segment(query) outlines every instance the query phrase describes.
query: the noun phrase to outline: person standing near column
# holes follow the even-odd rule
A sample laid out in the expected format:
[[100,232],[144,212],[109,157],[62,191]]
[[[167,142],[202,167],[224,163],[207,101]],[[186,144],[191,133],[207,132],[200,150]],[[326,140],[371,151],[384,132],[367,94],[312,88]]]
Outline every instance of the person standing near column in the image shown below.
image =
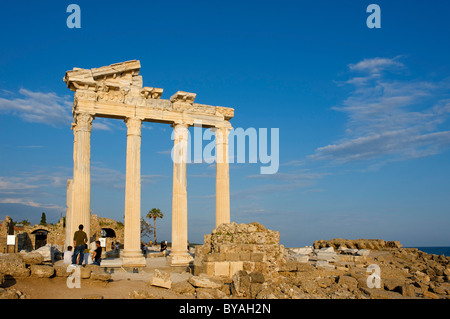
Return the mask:
[[79,230],[74,233],[74,238],[73,236],[74,244],[74,248],[75,246],[74,252],[72,258],[72,264],[77,264],[77,258],[79,254],[79,260],[78,265],[82,265],[84,254],[85,245],[87,244],[87,235],[83,230],[84,227],[81,223],[79,226]]

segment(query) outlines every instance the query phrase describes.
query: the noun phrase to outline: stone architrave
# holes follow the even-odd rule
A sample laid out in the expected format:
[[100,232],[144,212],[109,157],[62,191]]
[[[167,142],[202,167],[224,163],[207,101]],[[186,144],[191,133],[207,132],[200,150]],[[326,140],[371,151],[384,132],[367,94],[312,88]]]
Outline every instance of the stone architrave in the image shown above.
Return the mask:
[[72,193],[72,200],[71,211],[76,213],[71,214],[71,230],[70,232],[71,244],[73,244],[73,235],[78,228],[79,225],[82,224],[89,240],[90,240],[90,196],[91,184],[90,161],[90,156],[91,150],[90,139],[93,117],[90,113],[77,113],[75,118],[76,122],[73,126],[74,134],[74,167]]
[[137,118],[128,118],[125,120],[127,127],[127,141],[126,164],[125,206],[125,224],[123,262],[123,266],[145,266],[146,262],[139,245],[141,241],[140,234],[141,202],[141,134],[142,119]]
[[216,228],[223,223],[230,223],[230,203],[229,180],[228,137],[229,131],[230,129],[226,127],[218,127],[212,130],[214,130],[216,138],[216,225],[215,223]]

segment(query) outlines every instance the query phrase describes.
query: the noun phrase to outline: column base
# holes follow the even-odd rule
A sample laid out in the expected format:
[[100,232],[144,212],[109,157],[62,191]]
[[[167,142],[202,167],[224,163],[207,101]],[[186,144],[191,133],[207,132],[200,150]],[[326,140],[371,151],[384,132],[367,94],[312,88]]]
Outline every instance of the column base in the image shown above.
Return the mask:
[[140,251],[123,251],[122,255],[121,253],[122,263],[123,267],[145,267],[146,265],[146,259]]
[[194,259],[189,253],[185,252],[178,252],[180,253],[175,252],[171,252],[170,256],[169,254],[169,259],[170,265],[175,267],[178,266],[189,266],[190,263],[194,261]]

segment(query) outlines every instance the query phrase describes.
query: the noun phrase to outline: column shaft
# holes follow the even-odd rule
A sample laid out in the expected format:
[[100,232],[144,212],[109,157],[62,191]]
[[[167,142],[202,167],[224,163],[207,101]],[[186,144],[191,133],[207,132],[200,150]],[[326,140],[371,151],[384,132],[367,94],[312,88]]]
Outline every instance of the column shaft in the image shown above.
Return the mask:
[[127,143],[126,166],[125,204],[125,218],[123,264],[127,266],[145,266],[145,259],[142,254],[140,247],[141,238],[140,234],[141,204],[141,128],[142,120],[137,118],[127,118],[125,121],[127,125]]
[[229,179],[228,138],[229,128],[215,128],[216,140],[216,228],[223,223],[230,223],[230,202]]
[[71,229],[72,231],[72,191],[73,181],[74,180],[70,179],[66,181],[68,182],[67,183],[66,202],[67,208],[65,220],[65,227],[66,231],[65,236],[65,240],[64,249],[66,250],[68,246],[73,246],[72,234]]
[[85,113],[80,113],[76,115],[76,124],[74,127],[75,140],[74,147],[74,164],[73,183],[71,215],[71,244],[73,244],[73,235],[76,230],[81,223],[90,241],[90,197],[91,185],[90,162],[90,143],[91,127],[93,119],[92,115]]
[[188,124],[174,124],[174,139],[173,160],[174,164],[173,169],[173,190],[172,213],[172,237],[171,262],[173,266],[182,265],[188,265],[191,260],[192,259],[187,250],[187,181],[186,170],[188,138]]

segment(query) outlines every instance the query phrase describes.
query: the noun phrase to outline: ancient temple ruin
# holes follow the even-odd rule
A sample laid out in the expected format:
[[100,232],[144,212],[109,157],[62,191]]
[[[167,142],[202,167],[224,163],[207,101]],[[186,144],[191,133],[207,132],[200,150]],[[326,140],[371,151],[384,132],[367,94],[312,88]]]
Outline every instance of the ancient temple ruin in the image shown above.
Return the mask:
[[64,79],[68,88],[75,92],[74,97],[72,129],[74,133],[74,143],[73,154],[74,164],[73,179],[67,183],[66,245],[72,242],[72,237],[79,224],[83,224],[88,233],[90,229],[90,192],[91,188],[90,159],[90,141],[92,121],[97,117],[123,119],[127,126],[125,206],[123,266],[144,266],[145,260],[140,249],[141,187],[141,166],[140,155],[142,122],[153,122],[170,124],[174,130],[173,187],[172,214],[172,248],[170,257],[172,265],[186,265],[192,260],[187,250],[187,177],[186,172],[188,128],[194,125],[212,129],[216,137],[216,227],[221,224],[230,222],[230,203],[228,149],[228,134],[232,127],[229,121],[234,115],[234,109],[220,106],[213,106],[194,103],[196,94],[180,91],[171,96],[169,100],[161,99],[163,89],[143,86],[143,80],[139,73],[141,65],[137,59],[98,68],[86,69],[76,68],[66,72]]

